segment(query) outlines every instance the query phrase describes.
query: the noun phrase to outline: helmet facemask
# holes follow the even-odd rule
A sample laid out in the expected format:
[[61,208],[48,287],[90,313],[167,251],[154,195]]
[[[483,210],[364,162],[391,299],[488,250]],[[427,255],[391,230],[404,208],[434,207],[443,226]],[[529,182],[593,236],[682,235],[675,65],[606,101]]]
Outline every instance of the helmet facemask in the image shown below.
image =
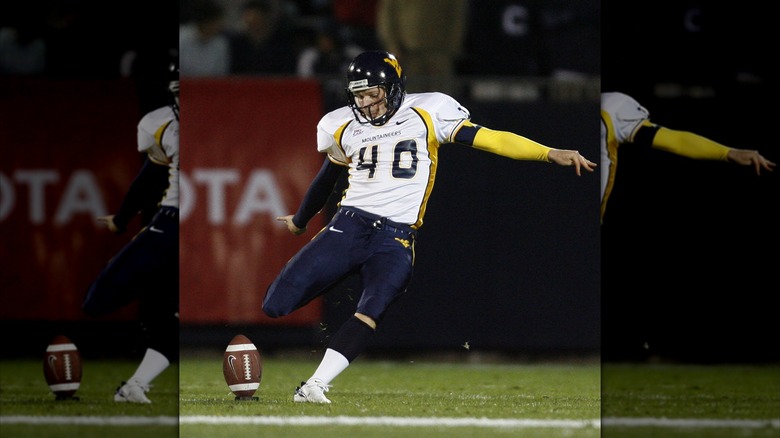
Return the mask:
[[[354,114],[357,121],[362,124],[370,123],[375,126],[382,126],[389,120],[396,111],[401,101],[397,97],[398,91],[388,90],[385,85],[379,85],[375,88],[381,88],[384,92],[384,97],[381,99],[360,108],[356,102],[354,92],[367,90],[375,87],[365,87],[353,90],[354,91],[347,90],[348,96],[350,100],[350,107]],[[386,110],[382,115],[375,116],[371,113],[376,112],[376,107],[380,105],[384,103]]]
[[179,120],[179,80],[175,81],[168,82],[168,90],[171,94],[171,107],[173,107],[173,112],[176,113],[176,119]]
[[[395,56],[387,52],[377,51],[369,51],[357,56],[350,65],[347,75],[347,83],[346,92],[348,100],[348,105],[352,110],[356,120],[362,124],[370,124],[374,126],[382,126],[391,118],[402,104],[405,94],[405,78]],[[385,92],[384,100],[386,107],[386,113],[375,117],[371,115],[371,109],[381,101],[372,104],[361,109],[355,100],[355,93],[369,89],[380,86]]]
[[170,94],[171,101],[170,105],[174,112],[175,116],[178,121],[179,117],[179,68],[177,62],[172,62],[169,66],[169,81],[168,90]]

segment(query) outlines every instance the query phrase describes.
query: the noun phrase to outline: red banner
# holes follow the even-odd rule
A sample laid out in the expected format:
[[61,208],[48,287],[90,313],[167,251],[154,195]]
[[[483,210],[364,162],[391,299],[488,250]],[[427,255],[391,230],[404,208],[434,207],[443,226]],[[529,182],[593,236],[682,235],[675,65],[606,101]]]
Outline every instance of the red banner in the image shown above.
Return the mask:
[[[286,262],[313,234],[294,236],[275,217],[294,213],[325,156],[316,152],[316,125],[322,114],[321,94],[318,82],[284,79],[233,78],[229,79],[192,79],[182,79],[181,140],[182,189],[180,258],[181,276],[180,295],[181,323],[205,323],[313,325],[321,321],[322,302],[317,300],[288,316],[275,320],[262,314],[261,306],[265,291]],[[319,224],[311,223],[309,229],[316,230]]]
[[[318,300],[287,317],[273,320],[262,315],[261,304],[266,288],[285,263],[313,234],[294,237],[274,217],[295,212],[323,157],[316,152],[316,125],[322,111],[320,88],[314,81],[244,79],[182,81],[182,126],[181,133],[182,199],[180,264],[181,268],[181,322],[186,323],[258,323],[311,326],[321,320],[322,304]],[[137,220],[124,236],[114,236],[94,218],[117,210],[144,158],[136,152],[136,127],[140,117],[136,92],[131,81],[53,81],[5,78],[0,87],[0,263],[1,320],[82,320],[81,303],[88,286],[109,259],[138,231]],[[136,306],[131,306],[106,319],[132,319]]]
[[[81,311],[81,303],[89,285],[109,259],[130,239],[138,227],[119,237],[112,234],[94,218],[117,210],[126,191],[142,163],[142,158],[136,150],[136,125],[140,117],[136,92],[131,81],[51,81],[5,77],[0,83],[0,290],[2,300],[0,319],[75,320],[86,318]],[[131,306],[107,319],[127,319],[138,310]]]

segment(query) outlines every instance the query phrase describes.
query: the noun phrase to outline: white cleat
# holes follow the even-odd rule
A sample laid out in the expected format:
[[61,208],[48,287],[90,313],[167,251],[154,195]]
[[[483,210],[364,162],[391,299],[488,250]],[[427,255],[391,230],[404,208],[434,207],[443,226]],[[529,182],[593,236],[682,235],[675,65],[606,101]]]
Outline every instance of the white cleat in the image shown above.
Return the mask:
[[117,402],[144,403],[148,404],[152,402],[146,397],[145,393],[149,391],[149,387],[140,384],[136,382],[122,382],[122,385],[118,388],[114,396],[114,401]]
[[325,403],[329,404],[332,402],[327,398],[325,397],[324,393],[329,391],[330,385],[326,385],[320,379],[312,379],[309,383],[305,382],[301,382],[301,386],[296,388],[293,398],[294,402]]

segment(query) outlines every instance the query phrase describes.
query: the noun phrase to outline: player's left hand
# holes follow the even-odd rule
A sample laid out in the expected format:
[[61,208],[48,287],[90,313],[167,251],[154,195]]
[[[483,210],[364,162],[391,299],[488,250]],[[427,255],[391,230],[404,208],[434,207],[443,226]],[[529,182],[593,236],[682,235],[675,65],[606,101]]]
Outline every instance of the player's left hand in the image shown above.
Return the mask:
[[729,160],[737,164],[744,165],[753,165],[758,176],[761,174],[761,168],[771,172],[777,164],[768,160],[759,153],[758,151],[752,150],[739,149],[731,148],[728,152],[727,156]]
[[574,166],[577,176],[581,175],[581,167],[590,172],[594,171],[597,164],[585,158],[577,150],[569,150],[553,149],[548,152],[548,159],[551,161],[563,166]]

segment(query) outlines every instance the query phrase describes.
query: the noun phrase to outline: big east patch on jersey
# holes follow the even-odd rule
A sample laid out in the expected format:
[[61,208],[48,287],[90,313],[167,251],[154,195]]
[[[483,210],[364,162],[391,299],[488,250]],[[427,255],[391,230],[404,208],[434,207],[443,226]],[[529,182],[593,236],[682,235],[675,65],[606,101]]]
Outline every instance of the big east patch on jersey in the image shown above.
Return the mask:
[[79,389],[82,376],[82,363],[79,351],[75,345],[70,339],[62,335],[57,335],[46,348],[43,365],[44,369],[44,375],[47,383],[52,392],[56,395],[58,400],[72,398],[76,391]]
[[230,342],[224,353],[223,362],[223,375],[228,386],[233,393],[238,398],[251,398],[259,387],[262,375],[262,367],[261,356],[255,345],[245,335],[236,335]]

